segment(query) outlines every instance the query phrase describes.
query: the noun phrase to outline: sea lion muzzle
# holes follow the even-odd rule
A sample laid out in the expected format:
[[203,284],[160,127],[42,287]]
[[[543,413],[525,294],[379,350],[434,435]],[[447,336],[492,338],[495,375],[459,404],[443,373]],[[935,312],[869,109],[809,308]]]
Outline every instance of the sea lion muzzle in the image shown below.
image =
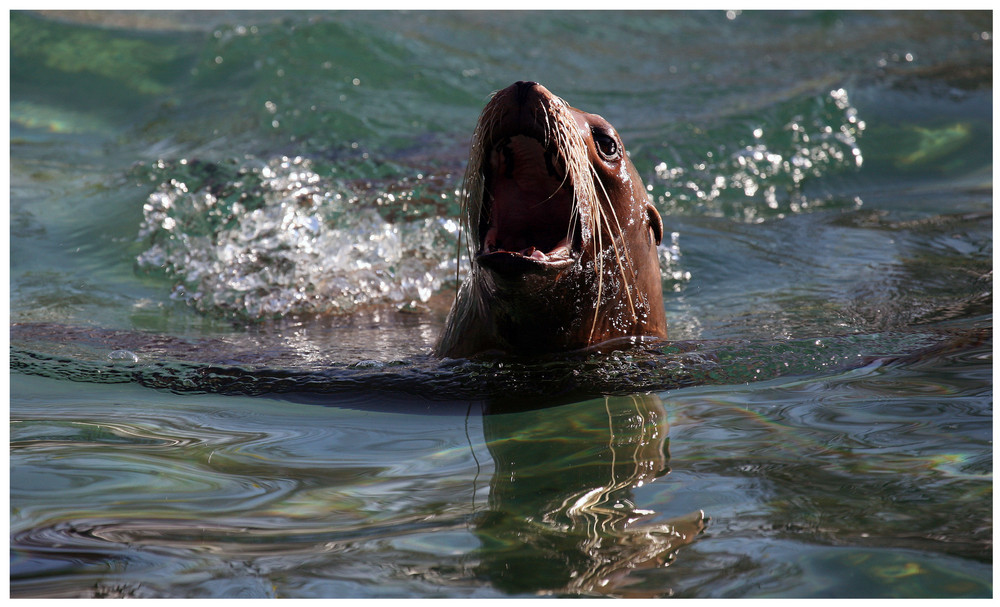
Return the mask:
[[533,271],[565,267],[580,253],[581,239],[573,234],[574,191],[556,141],[549,137],[550,126],[547,120],[547,101],[540,86],[532,82],[518,82],[513,85],[513,111],[504,114],[479,143],[485,152],[480,169],[483,179],[483,190],[479,207],[477,264],[499,272]]

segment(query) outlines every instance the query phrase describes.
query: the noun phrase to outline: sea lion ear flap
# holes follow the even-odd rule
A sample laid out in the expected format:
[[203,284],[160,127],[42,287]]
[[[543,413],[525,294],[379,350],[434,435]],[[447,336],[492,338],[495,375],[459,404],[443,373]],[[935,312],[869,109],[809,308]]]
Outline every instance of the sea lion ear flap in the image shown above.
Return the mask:
[[649,220],[649,226],[652,231],[657,246],[661,244],[663,232],[663,226],[661,218],[657,210],[652,204],[647,202],[646,209]]

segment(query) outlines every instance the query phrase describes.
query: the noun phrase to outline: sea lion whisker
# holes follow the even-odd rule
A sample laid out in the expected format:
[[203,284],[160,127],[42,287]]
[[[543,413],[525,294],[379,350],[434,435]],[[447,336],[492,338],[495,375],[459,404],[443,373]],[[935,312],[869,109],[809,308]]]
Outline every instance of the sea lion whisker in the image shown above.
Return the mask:
[[[589,198],[590,204],[592,227],[592,247],[597,277],[597,293],[594,306],[594,314],[588,339],[592,340],[602,304],[603,292],[604,260],[603,231],[600,226],[603,221],[604,211],[596,195],[596,190],[593,186],[593,182],[588,174],[588,189],[594,194]],[[588,161],[588,167],[592,169]]]
[[549,112],[545,112],[544,115],[543,140],[542,143],[543,147],[547,149],[550,144],[550,135],[553,127],[550,123],[549,118]]
[[[455,298],[457,301],[459,289],[461,284],[460,278],[461,260],[461,251],[463,231],[462,222],[459,222],[458,227],[458,235],[456,249],[456,273]],[[470,272],[471,270],[471,258],[470,260]]]
[[[617,232],[613,232],[610,225],[608,225],[609,233],[616,234],[619,239],[624,239],[624,231],[618,218],[617,213],[613,206],[609,201],[608,208],[614,221]],[[633,277],[637,276],[635,269],[627,249],[624,252],[624,259],[628,266]],[[610,201],[610,197],[604,187],[603,183],[600,184],[606,200]],[[619,255],[617,245],[615,248],[616,256],[619,260],[619,266],[621,262],[622,255]],[[596,172],[594,172],[595,178],[597,177]],[[623,279],[627,278],[622,274]]]
[[558,155],[564,167],[564,183],[567,178],[573,186],[573,195],[570,220],[567,226],[566,239],[571,238],[576,225],[580,225],[583,231],[593,232],[592,228],[584,227],[580,221],[582,204],[593,199],[593,187],[588,178],[588,171],[584,167],[589,167],[589,161],[585,154],[586,147],[576,128],[575,122],[564,104],[552,103],[552,121],[547,129],[553,139]]
[[[589,239],[597,272],[597,291],[593,318],[587,340],[592,340],[595,332],[603,295],[603,257],[600,253],[603,248],[603,236],[600,227],[602,211],[601,206],[597,201],[597,193],[590,175],[592,168],[586,151],[587,147],[576,127],[576,122],[563,104],[553,105],[559,109],[555,114],[555,134],[557,138],[557,147],[566,165],[566,174],[570,176],[574,187],[573,210],[573,218],[581,217],[583,203],[587,204],[590,211],[587,215],[589,226],[584,226],[581,222],[581,229],[590,233]],[[568,231],[567,238],[572,233]],[[568,229],[572,229],[572,222]]]
[[[594,178],[600,186],[605,198],[608,202],[608,207],[615,222],[618,232],[618,238],[617,238],[606,213],[602,212],[600,216],[611,238],[612,247],[622,280],[622,284],[628,300],[629,308],[634,320],[637,320],[637,315],[632,297],[631,291],[628,287],[629,282],[626,275],[621,252],[617,242],[623,233],[614,207],[610,202],[610,197],[595,170],[592,168]],[[628,262],[633,275],[636,275],[626,252],[625,259]]]
[[596,242],[595,251],[595,261],[598,268],[597,272],[598,282],[597,294],[594,305],[594,313],[588,340],[592,341],[601,306],[601,302],[603,291],[603,256],[600,252],[602,249],[600,245],[601,241],[601,231],[597,230],[595,238]]

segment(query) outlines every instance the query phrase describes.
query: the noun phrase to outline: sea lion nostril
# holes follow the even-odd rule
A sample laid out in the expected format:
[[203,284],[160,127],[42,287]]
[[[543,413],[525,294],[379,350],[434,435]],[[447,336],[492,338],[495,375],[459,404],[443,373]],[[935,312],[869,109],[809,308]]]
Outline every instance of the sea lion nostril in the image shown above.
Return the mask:
[[519,81],[515,83],[516,98],[519,104],[523,104],[531,90],[539,84],[533,81]]

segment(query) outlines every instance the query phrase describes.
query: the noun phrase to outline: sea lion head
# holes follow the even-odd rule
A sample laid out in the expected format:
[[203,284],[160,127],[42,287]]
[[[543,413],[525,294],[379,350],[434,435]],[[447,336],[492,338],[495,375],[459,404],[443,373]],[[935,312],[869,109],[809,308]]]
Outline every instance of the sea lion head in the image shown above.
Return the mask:
[[463,204],[472,268],[456,300],[437,351],[444,356],[465,356],[492,349],[510,353],[531,353],[578,349],[621,337],[666,336],[657,246],[662,238],[662,222],[614,127],[600,116],[576,109],[535,82],[518,82],[496,93],[482,112],[473,136],[463,188]]

